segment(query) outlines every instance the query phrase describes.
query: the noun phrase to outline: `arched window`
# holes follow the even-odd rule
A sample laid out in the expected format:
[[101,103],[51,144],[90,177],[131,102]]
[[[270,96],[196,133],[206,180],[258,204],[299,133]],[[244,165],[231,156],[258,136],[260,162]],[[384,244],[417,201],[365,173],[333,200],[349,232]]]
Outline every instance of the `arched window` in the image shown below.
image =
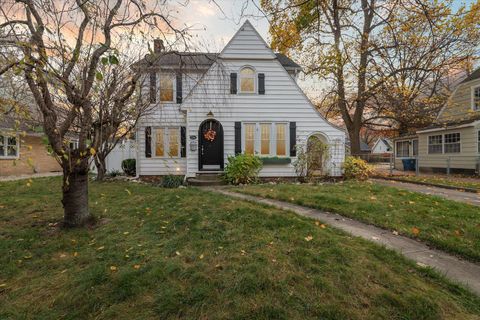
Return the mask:
[[255,71],[253,68],[249,67],[245,67],[241,69],[240,74],[240,92],[245,93],[254,93],[255,91]]

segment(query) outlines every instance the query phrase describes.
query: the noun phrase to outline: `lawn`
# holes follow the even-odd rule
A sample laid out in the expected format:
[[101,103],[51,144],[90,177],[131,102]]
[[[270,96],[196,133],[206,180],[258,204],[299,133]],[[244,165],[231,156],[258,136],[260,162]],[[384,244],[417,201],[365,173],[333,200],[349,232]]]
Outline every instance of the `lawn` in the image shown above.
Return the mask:
[[448,177],[446,176],[428,176],[424,175],[418,176],[411,176],[408,175],[399,177],[404,180],[407,180],[415,182],[421,182],[442,185],[450,186],[460,188],[468,188],[477,190],[480,194],[480,178],[470,178],[454,176],[454,175]]
[[447,281],[431,270],[417,266],[392,251],[328,227],[322,228],[313,221],[288,212],[233,199],[193,188],[171,190],[125,182],[105,183],[91,183],[90,195],[91,209],[100,221],[95,228],[64,230],[55,225],[61,217],[60,178],[35,179],[28,186],[26,181],[0,183],[0,310],[1,319],[293,319],[478,319],[480,315],[480,298]]
[[345,182],[336,184],[307,185],[283,184],[274,185],[266,184],[234,188],[235,191],[286,201],[310,207],[333,212],[395,231],[413,238],[418,238],[437,248],[444,250],[476,262],[480,262],[480,211],[478,207],[448,200],[438,197],[391,188],[368,182]]

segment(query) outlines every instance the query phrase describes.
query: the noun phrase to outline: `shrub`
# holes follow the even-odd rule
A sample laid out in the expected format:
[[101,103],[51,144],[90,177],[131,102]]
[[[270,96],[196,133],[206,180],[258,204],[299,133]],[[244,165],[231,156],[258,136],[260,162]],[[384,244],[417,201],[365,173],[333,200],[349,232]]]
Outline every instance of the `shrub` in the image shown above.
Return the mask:
[[136,174],[136,159],[126,159],[124,160],[123,160],[121,165],[122,169],[126,175],[131,176],[135,176]]
[[234,184],[246,184],[254,182],[258,178],[258,173],[262,167],[261,159],[253,155],[243,154],[228,157],[228,163],[225,169],[224,178],[227,183]]
[[113,171],[109,171],[107,174],[108,176],[113,178],[114,177],[120,176],[121,175],[121,171],[117,170],[111,170]]
[[365,161],[356,157],[350,156],[345,159],[343,166],[344,172],[344,176],[346,179],[367,180],[373,171],[371,166]]
[[162,178],[162,180],[159,186],[166,188],[177,188],[182,185],[183,185],[184,177],[185,176],[177,175],[167,175]]

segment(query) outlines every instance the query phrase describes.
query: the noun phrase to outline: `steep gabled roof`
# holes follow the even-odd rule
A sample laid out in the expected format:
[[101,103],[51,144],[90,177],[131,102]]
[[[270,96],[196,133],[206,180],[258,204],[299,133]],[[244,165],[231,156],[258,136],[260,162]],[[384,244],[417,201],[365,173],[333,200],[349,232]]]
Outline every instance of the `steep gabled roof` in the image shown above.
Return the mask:
[[480,79],[480,68],[479,68],[474,71],[461,82],[461,83],[465,83],[473,80]]
[[[158,54],[149,54],[134,64],[134,67],[140,67],[144,68],[155,67],[162,68],[160,67],[195,69],[208,69],[216,60],[219,54],[219,53],[186,52],[170,51]],[[301,68],[298,64],[286,56],[280,53],[274,53],[277,59],[287,71],[295,70],[296,69],[300,70]]]

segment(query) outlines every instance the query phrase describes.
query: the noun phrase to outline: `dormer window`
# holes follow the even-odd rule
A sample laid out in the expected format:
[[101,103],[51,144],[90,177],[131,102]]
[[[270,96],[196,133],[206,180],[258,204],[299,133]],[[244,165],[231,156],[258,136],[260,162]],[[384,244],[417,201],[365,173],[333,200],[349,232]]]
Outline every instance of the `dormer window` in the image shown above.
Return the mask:
[[480,86],[479,86],[472,88],[472,109],[475,111],[480,111]]
[[241,69],[240,74],[240,92],[243,93],[255,93],[255,71],[253,68],[249,67],[245,67]]

